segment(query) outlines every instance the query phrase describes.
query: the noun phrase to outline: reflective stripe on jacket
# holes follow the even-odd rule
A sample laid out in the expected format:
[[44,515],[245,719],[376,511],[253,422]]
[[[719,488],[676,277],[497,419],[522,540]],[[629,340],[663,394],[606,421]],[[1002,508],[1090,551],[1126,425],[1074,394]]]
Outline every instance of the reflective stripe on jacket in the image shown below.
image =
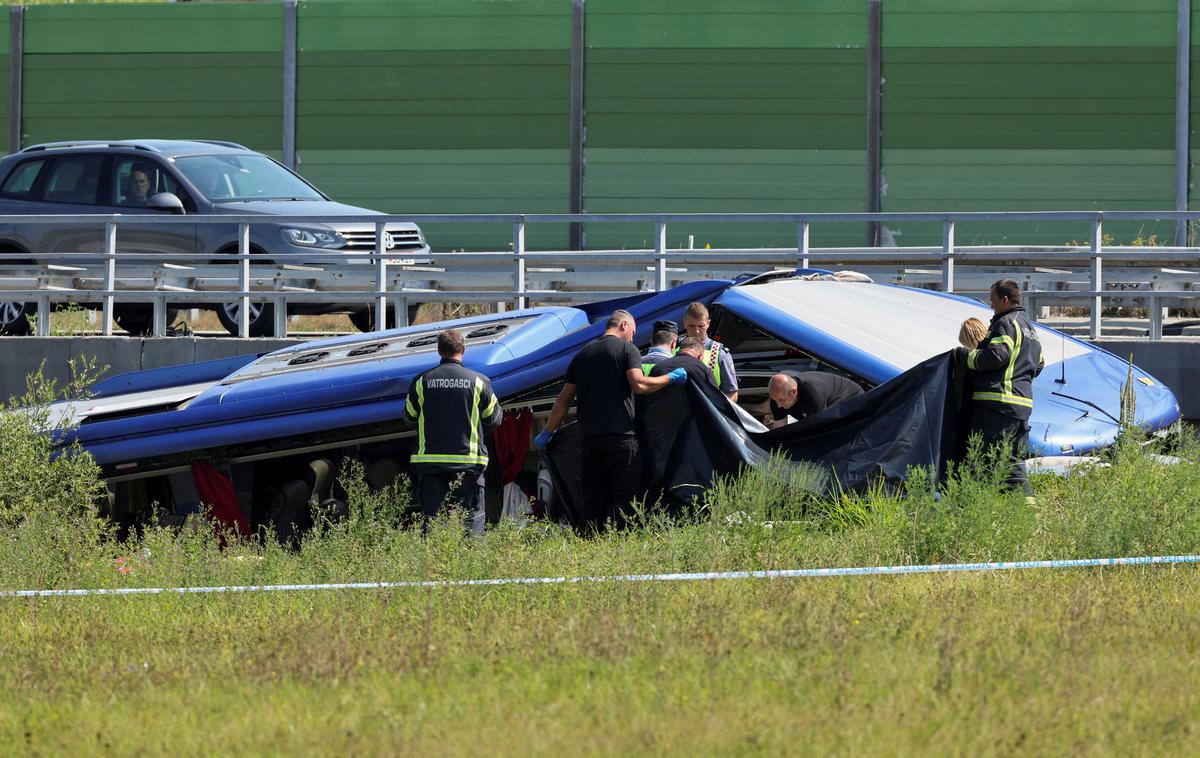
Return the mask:
[[1040,372],[1044,364],[1040,343],[1022,308],[1018,306],[993,317],[988,334],[978,347],[967,354],[967,365],[972,371],[972,400],[991,404],[995,408],[1022,418],[1028,418],[1033,407],[1032,381]]
[[665,348],[657,347],[652,347],[642,358],[641,368],[645,376],[649,376],[655,365],[664,360],[671,358],[673,354]]
[[440,365],[418,376],[410,387],[405,404],[405,420],[417,424],[417,446],[411,457],[411,464],[437,464],[449,466],[486,466],[489,459],[483,433],[499,425],[503,413],[486,377],[461,365],[458,361],[444,359]]

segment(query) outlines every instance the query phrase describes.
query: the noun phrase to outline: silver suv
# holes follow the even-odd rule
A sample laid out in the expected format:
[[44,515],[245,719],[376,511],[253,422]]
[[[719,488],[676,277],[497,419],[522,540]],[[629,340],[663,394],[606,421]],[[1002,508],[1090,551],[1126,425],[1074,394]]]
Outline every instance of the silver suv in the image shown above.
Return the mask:
[[[3,223],[5,215],[64,215],[157,212],[207,216],[227,214],[347,216],[345,224],[256,223],[251,226],[251,251],[264,254],[338,251],[366,254],[374,250],[374,224],[352,219],[378,212],[337,203],[293,172],[267,156],[233,143],[197,140],[130,140],[51,143],[32,146],[0,160],[0,253],[28,253],[32,261],[40,253],[101,251],[103,229],[98,225],[79,227],[41,223]],[[235,224],[134,225],[117,235],[121,252],[205,254],[237,253]],[[387,226],[389,249],[408,257],[430,252],[420,229],[413,223],[392,223]],[[374,327],[370,311],[364,304],[289,303],[289,314],[348,312],[355,326],[365,331]],[[133,334],[146,333],[151,325],[151,307],[143,304],[118,304],[113,315],[119,326]],[[0,334],[26,334],[33,303],[0,303]],[[270,335],[274,320],[271,304],[252,306],[249,330],[252,336]],[[228,332],[237,334],[238,305],[213,306]]]

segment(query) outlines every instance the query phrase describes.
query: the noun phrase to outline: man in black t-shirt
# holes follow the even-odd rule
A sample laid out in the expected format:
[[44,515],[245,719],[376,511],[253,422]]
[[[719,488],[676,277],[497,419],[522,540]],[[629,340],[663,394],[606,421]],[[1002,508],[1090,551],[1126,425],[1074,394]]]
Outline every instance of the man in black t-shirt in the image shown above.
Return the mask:
[[814,415],[836,404],[863,394],[863,388],[847,378],[832,373],[817,371],[784,371],[773,376],[768,387],[772,420],[771,428],[782,426],[789,415],[797,420]]
[[686,383],[687,373],[681,369],[664,376],[646,377],[641,367],[641,354],[632,343],[637,323],[628,311],[618,310],[608,320],[604,334],[583,347],[568,366],[563,387],[556,399],[545,429],[534,442],[540,449],[545,447],[562,421],[572,401],[577,399],[577,412],[581,438],[581,480],[584,502],[580,504],[580,530],[585,532],[599,531],[609,519],[617,518],[637,494],[640,485],[641,465],[634,422],[634,394],[650,394],[672,383]]

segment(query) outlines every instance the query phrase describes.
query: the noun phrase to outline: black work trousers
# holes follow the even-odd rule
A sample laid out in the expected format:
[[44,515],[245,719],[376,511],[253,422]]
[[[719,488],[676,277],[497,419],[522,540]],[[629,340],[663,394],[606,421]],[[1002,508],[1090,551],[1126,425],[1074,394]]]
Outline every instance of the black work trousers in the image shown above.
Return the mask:
[[602,531],[609,519],[618,525],[623,524],[632,510],[629,503],[638,495],[642,470],[637,438],[633,435],[607,434],[583,438],[581,445],[581,481],[583,492],[580,517],[579,531],[584,534]]
[[1028,481],[1025,464],[1025,459],[1028,453],[1029,433],[1030,429],[1026,420],[993,408],[991,403],[975,401],[972,405],[969,435],[980,434],[985,451],[1002,444],[1007,446],[1007,454],[999,459],[996,465],[1008,471],[1005,480],[1007,488],[1022,491],[1027,495],[1032,495],[1033,491]]
[[429,521],[437,516],[444,505],[463,509],[466,530],[475,535],[483,535],[485,519],[485,497],[484,474],[482,468],[465,470],[461,467],[451,468],[422,468],[414,472],[417,476],[417,494],[424,519],[423,529],[427,529]]

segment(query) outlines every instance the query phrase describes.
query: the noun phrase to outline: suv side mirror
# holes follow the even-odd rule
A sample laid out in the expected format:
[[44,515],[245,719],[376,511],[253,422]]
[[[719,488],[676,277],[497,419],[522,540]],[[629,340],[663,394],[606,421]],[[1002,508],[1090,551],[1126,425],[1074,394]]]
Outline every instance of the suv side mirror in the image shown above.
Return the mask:
[[185,210],[179,197],[172,193],[168,192],[162,192],[153,195],[147,199],[147,207],[154,210],[164,211],[179,215],[185,215]]

